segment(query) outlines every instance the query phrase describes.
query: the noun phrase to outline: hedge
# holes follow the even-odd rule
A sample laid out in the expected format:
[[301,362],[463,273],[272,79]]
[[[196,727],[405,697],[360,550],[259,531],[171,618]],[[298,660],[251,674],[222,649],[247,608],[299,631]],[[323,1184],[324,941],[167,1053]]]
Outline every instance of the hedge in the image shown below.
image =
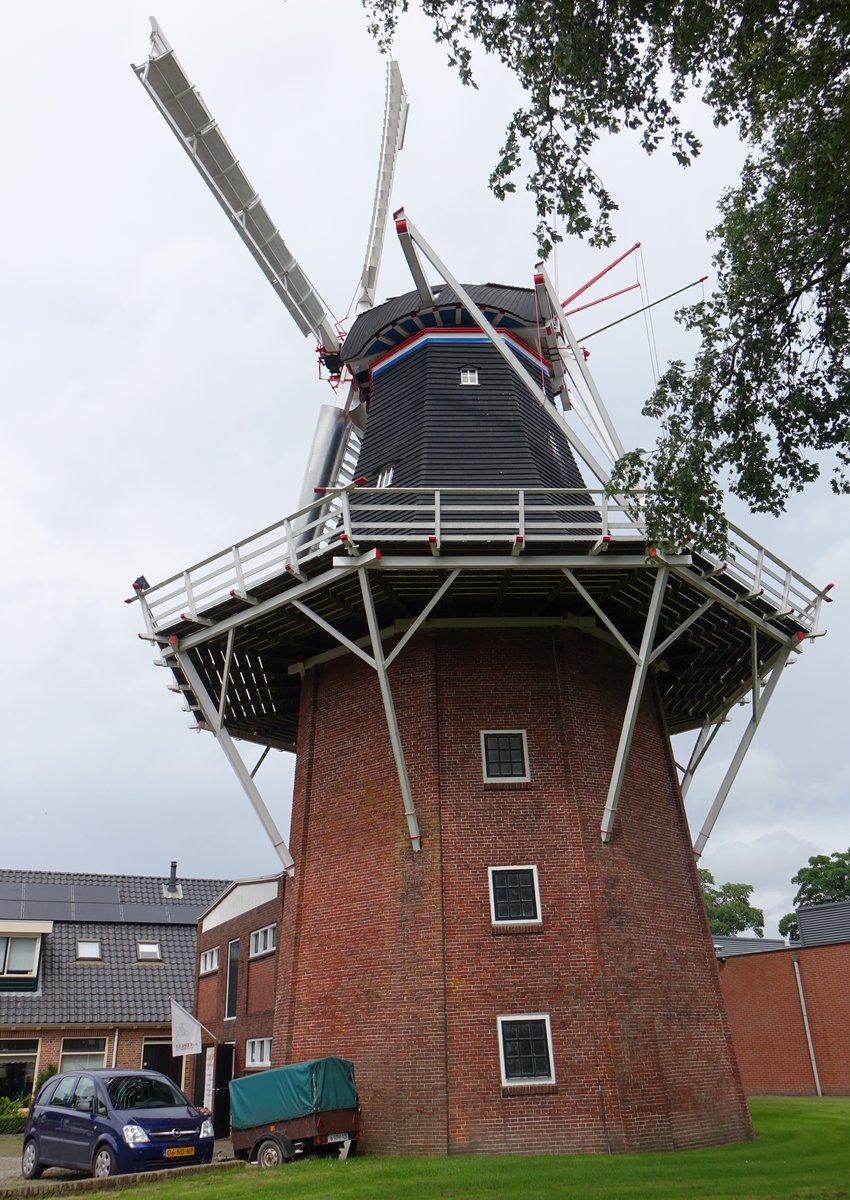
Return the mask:
[[25,1127],[27,1119],[27,1114],[22,1115],[0,1116],[0,1135],[13,1135],[22,1133]]

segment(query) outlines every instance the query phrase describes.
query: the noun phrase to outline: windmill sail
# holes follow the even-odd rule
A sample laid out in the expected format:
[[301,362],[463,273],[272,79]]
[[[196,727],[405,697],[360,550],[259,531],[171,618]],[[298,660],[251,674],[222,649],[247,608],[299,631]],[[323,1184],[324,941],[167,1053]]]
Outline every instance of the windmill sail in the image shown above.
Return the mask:
[[362,291],[357,304],[358,314],[375,305],[377,280],[384,242],[394,175],[398,153],[402,149],[409,105],[407,99],[398,63],[393,60],[388,65],[383,137],[369,235],[361,280]]
[[146,63],[132,68],[244,242],[304,335],[312,333],[326,353],[337,356],[339,348],[339,337],[320,297],[287,246],[223,136],[215,119],[187,75],[155,20],[151,18],[152,29],[150,54]]

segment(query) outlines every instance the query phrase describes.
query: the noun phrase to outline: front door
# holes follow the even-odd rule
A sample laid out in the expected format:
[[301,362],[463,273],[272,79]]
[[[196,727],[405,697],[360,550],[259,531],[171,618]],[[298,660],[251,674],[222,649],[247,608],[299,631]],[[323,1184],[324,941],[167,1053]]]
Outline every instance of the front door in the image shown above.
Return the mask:
[[217,1048],[215,1067],[213,1102],[213,1124],[216,1138],[227,1138],[230,1132],[230,1098],[228,1084],[233,1077],[234,1043],[220,1043]]
[[141,1065],[143,1069],[156,1071],[168,1076],[180,1089],[182,1079],[183,1059],[172,1055],[171,1045],[170,1041],[158,1042],[144,1041]]

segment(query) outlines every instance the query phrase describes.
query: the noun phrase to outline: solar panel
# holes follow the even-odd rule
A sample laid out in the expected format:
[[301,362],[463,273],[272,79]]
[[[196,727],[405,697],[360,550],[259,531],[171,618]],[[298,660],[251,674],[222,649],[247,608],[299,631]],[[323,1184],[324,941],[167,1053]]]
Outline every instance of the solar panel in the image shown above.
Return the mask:
[[97,921],[118,922],[122,921],[121,906],[117,903],[98,903],[94,902],[88,903],[76,901],[74,906],[75,918],[79,921]]
[[55,900],[28,900],[24,901],[24,920],[70,920],[72,915],[71,901]]
[[20,900],[22,897],[22,884],[19,882],[2,882],[0,885],[0,900]]
[[26,882],[26,900],[62,900],[71,901],[73,894],[72,886],[68,884],[45,883],[38,883]]
[[22,905],[20,900],[0,899],[0,919],[12,919],[21,920]]
[[125,904],[123,908],[125,921],[139,922],[166,923],[168,919],[168,911],[165,905],[147,904]]
[[183,905],[170,907],[170,920],[172,924],[195,924],[208,907],[203,905],[187,905]]
[[120,895],[119,888],[114,885],[78,884],[74,886],[74,899],[79,903],[87,903],[92,902],[116,904],[120,903]]

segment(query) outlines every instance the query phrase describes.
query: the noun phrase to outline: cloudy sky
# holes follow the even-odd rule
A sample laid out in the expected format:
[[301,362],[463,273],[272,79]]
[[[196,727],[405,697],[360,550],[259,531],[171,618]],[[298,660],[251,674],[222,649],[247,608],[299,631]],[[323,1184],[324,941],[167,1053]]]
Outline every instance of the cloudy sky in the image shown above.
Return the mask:
[[[317,405],[329,399],[316,374],[314,356],[165,126],[128,66],[147,57],[150,8],[135,1],[66,4],[45,0],[6,12],[2,102],[6,183],[2,193],[0,325],[3,364],[0,499],[3,541],[0,608],[6,630],[0,720],[0,860],[7,867],[164,873],[174,857],[185,875],[236,877],[276,870],[276,859],[212,737],[194,734],[138,634],[140,613],[122,603],[138,573],[156,581],[280,518],[294,508]],[[383,110],[384,69],[357,0],[290,0],[286,3],[159,0],[156,16],[295,254],[338,318],[350,309],[365,247]],[[846,508],[824,485],[797,499],[781,520],[733,517],[818,585],[836,581],[827,638],[805,648],[779,689],[702,860],[718,878],[751,881],[775,936],[775,920],[792,906],[791,876],[809,855],[848,847],[847,676],[850,650],[841,584],[850,574]],[[530,285],[535,258],[532,205],[523,193],[500,205],[485,188],[507,117],[519,101],[514,84],[494,63],[479,61],[479,92],[460,86],[423,23],[413,15],[402,26],[396,49],[412,106],[394,197],[460,278]],[[621,140],[602,148],[596,165],[621,202],[615,225],[621,249],[640,239],[650,298],[658,297],[710,271],[706,233],[719,192],[733,181],[741,153],[730,133],[716,134],[696,109],[707,152],[688,173]],[[591,366],[626,445],[647,444],[653,433],[639,412],[654,376],[644,324],[635,319],[592,341]],[[741,708],[691,789],[688,813],[696,833],[747,716]],[[564,295],[614,257],[569,242],[558,253],[557,276]],[[282,829],[288,828],[292,760],[276,753],[262,769],[264,794]],[[691,350],[667,305],[655,310],[654,333],[661,362]],[[410,289],[404,260],[393,238],[386,246],[380,295]],[[633,294],[573,320],[579,336],[635,307]],[[635,279],[631,264],[611,277],[611,290]]]

